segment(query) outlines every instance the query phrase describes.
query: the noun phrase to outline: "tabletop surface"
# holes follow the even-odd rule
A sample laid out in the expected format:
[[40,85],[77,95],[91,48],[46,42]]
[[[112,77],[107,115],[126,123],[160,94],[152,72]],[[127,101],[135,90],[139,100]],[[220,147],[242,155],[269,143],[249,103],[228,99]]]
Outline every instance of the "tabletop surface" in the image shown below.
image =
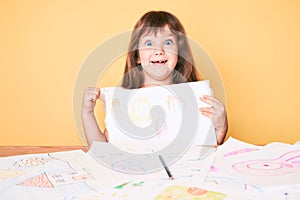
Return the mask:
[[46,153],[64,151],[76,150],[80,149],[86,152],[88,151],[87,147],[83,146],[0,146],[0,157],[13,156],[18,155],[29,154]]

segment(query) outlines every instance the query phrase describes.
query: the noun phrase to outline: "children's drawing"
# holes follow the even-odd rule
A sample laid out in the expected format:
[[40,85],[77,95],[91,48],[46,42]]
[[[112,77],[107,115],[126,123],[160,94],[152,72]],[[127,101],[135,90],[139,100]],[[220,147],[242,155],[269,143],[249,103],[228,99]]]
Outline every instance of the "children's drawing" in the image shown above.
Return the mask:
[[[237,150],[251,148],[257,148],[254,146],[252,147],[247,144],[242,144],[240,145],[236,142],[232,142],[224,145],[227,148],[220,148],[220,150],[215,158],[214,165],[216,167],[247,184],[259,187],[299,184],[300,182],[300,149],[296,145],[292,145],[280,143],[271,143],[265,146],[260,148],[256,151],[250,151],[246,153],[240,153],[233,156],[224,156],[233,150]],[[235,147],[238,145],[238,148]],[[232,149],[231,151],[227,150]]]
[[[191,137],[190,141],[199,144],[203,144],[206,136],[211,134],[209,130],[212,124],[211,120],[200,113],[198,109],[207,105],[198,99],[204,95],[211,95],[211,93],[208,80],[188,83],[173,84],[166,86],[157,86],[146,88],[132,89],[130,90],[118,87],[102,88],[101,93],[105,96],[106,106],[105,126],[109,136],[109,142],[120,150],[134,154],[154,153],[169,147],[186,129],[189,134],[185,134]],[[133,146],[137,151],[132,151]],[[154,151],[149,152],[149,148]]]
[[210,186],[212,187],[219,186],[223,187],[224,186],[228,188],[237,188],[244,191],[250,191],[261,192],[263,191],[259,188],[255,186],[247,184],[236,178],[225,173],[213,166],[211,166],[210,170],[205,179],[204,186]]
[[72,184],[78,182],[82,182],[93,179],[93,177],[87,173],[84,169],[80,170],[74,170],[74,171],[57,174],[52,175],[48,175],[48,177],[51,183],[56,186],[68,184]]
[[42,173],[44,174],[41,174],[30,179],[20,183],[19,185],[24,186],[43,187],[41,188],[54,188],[53,184],[51,183],[46,174],[47,173]]
[[81,195],[74,199],[79,200],[98,200],[102,199],[117,200],[130,200],[139,199],[148,200],[152,200],[155,198],[156,194],[160,193],[164,188],[163,186],[153,183],[146,183],[142,181],[127,181],[116,186],[112,189],[108,190],[104,190],[97,192]]
[[173,200],[183,200],[181,199],[188,200],[221,200],[225,199],[226,195],[226,194],[218,192],[210,191],[197,187],[180,186],[174,185],[168,187],[155,197],[155,200],[166,200],[164,199]]
[[[112,98],[112,103],[110,107],[112,108],[110,109],[113,109],[115,114],[117,115],[118,114],[122,114],[123,111],[121,106],[120,101],[118,98],[114,98],[113,100]],[[109,96],[107,93],[106,96]]]
[[47,161],[44,157],[34,157],[30,158],[26,158],[18,160],[13,164],[13,166],[18,167],[32,167],[44,165]]
[[8,168],[8,169],[1,170],[0,173],[0,181],[1,179],[6,180],[11,178],[20,176],[22,173],[22,171],[17,169]]
[[238,149],[227,153],[222,156],[225,157],[232,156],[240,154],[245,153],[256,151],[260,150],[257,148],[241,148],[243,149]]
[[181,96],[169,95],[167,99],[167,106],[169,111],[173,111],[180,112],[186,107],[186,103],[183,98],[179,97]]
[[[81,151],[71,151],[58,154],[53,153],[47,154],[33,154],[3,158],[0,159],[0,199],[39,199],[43,196],[55,199],[63,199],[72,196],[96,191],[94,188],[90,187],[89,182],[94,181],[94,177],[89,172],[84,169],[84,167],[90,167],[88,163],[78,162],[83,159],[85,154]],[[57,157],[52,155],[62,155]],[[71,161],[70,157],[75,159]]]
[[146,127],[150,125],[152,120],[151,119],[150,110],[151,112],[151,103],[147,97],[145,96],[138,96],[138,97],[133,99],[129,105],[129,115],[132,121],[138,126],[142,127]]
[[296,150],[288,152],[287,152],[283,154],[279,157],[275,159],[265,159],[253,160],[245,161],[238,163],[235,164],[231,167],[237,171],[241,173],[242,173],[255,176],[267,176],[282,175],[296,172],[300,172],[300,150]]

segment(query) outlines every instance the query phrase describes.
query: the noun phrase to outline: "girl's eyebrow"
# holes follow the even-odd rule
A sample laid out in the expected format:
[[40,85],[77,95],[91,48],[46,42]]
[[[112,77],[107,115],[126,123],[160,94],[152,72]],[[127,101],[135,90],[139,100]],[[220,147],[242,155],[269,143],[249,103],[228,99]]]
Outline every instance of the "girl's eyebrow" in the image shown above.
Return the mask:
[[140,39],[140,40],[144,40],[147,39],[145,40],[150,39],[153,37],[150,35],[143,35],[145,36],[141,36]]
[[175,38],[177,37],[173,34],[171,33],[166,36],[167,37],[171,37]]
[[[157,37],[152,35],[154,34],[146,34],[148,35],[144,35],[140,37],[140,40],[151,39],[154,37],[156,38]],[[177,37],[173,34],[171,33],[162,37],[167,38],[171,38],[171,37],[175,39]]]
[[170,38],[174,40],[176,40],[176,36],[174,34],[170,34],[165,36],[166,39],[170,39]]

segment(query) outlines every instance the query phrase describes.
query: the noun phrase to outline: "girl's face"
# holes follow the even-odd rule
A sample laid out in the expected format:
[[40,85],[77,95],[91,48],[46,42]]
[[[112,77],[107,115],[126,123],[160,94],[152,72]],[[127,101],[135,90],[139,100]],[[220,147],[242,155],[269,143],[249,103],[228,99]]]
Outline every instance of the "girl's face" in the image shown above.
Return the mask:
[[176,37],[171,31],[167,25],[162,29],[157,31],[156,35],[152,32],[142,35],[139,41],[138,50],[139,56],[138,63],[142,65],[145,78],[145,82],[150,81],[160,82],[164,84],[168,84],[172,83],[172,72],[176,65],[178,60],[178,46]]

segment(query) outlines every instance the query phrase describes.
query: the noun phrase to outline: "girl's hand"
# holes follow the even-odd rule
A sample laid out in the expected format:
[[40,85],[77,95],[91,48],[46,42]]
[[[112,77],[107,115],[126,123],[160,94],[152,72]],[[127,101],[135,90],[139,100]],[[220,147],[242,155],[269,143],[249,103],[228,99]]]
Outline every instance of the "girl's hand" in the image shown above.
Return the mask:
[[211,105],[211,107],[207,107],[199,108],[200,112],[205,116],[206,116],[213,120],[212,121],[215,127],[217,136],[217,140],[218,144],[222,144],[226,135],[228,127],[227,116],[226,109],[222,102],[210,96],[206,95],[202,96],[204,97],[200,97],[200,100],[210,105]]
[[89,87],[85,89],[83,97],[82,110],[83,113],[93,113],[96,105],[96,101],[100,98],[100,89],[95,87]]

